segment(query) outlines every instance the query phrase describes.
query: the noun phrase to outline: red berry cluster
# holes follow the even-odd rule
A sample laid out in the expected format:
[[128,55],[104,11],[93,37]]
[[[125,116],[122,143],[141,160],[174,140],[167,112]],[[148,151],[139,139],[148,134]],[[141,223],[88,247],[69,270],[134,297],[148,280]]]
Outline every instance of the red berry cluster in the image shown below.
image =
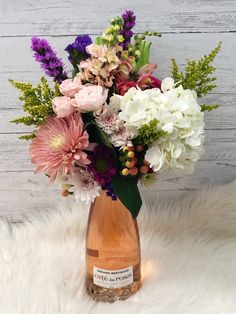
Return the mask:
[[136,146],[124,146],[120,154],[120,160],[122,165],[122,169],[120,173],[121,175],[126,176],[137,176],[141,177],[142,175],[147,173],[151,170],[147,161],[144,160],[145,151],[143,146],[142,145],[138,145]]

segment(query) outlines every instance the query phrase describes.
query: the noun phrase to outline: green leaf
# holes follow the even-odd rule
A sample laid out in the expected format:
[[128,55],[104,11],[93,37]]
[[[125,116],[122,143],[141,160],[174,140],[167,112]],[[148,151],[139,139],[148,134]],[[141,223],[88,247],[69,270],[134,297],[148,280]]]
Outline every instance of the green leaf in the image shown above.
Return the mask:
[[140,57],[136,65],[136,69],[135,70],[137,71],[143,66],[149,63],[150,51],[151,46],[151,42],[148,43],[147,41],[143,40],[141,40],[139,44]]
[[142,205],[142,202],[140,194],[138,188],[137,184],[137,180],[133,178],[126,178],[119,176],[112,179],[111,185],[115,193],[124,206],[130,211],[134,219],[135,218],[136,218]]
[[76,66],[74,66],[72,73],[72,79],[74,79],[79,71],[78,67]]
[[92,120],[92,121],[85,123],[85,127],[89,135],[89,141],[91,142],[95,142],[99,144],[103,144],[105,146],[114,150],[112,145],[109,140],[107,136],[104,131],[100,128],[99,127],[96,122]]
[[[89,142],[92,143],[92,142],[96,143],[101,144],[107,147],[112,151],[114,158],[115,162],[117,161],[117,157],[116,152],[113,147],[106,134],[97,124],[94,120],[90,120],[92,121],[85,122],[85,128],[87,131],[89,135]],[[87,113],[87,118],[89,115],[89,113]]]

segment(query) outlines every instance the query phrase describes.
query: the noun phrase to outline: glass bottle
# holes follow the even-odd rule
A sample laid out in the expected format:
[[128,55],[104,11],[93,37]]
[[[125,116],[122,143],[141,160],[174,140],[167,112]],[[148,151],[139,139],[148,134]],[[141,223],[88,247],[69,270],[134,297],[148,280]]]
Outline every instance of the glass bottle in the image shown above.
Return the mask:
[[91,206],[88,220],[86,240],[86,284],[88,293],[97,301],[113,302],[116,300],[122,300],[126,299],[135,293],[139,288],[141,284],[140,263],[140,242],[137,221],[132,216],[128,209],[121,203],[119,199],[114,200],[103,191]]

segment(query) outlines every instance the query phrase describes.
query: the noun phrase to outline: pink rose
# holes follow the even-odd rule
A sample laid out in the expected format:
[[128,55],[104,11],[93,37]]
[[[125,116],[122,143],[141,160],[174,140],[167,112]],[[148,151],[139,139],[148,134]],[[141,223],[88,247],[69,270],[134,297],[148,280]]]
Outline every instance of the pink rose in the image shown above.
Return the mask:
[[65,80],[61,83],[59,88],[61,93],[65,96],[73,98],[77,92],[78,92],[85,86],[83,86],[79,77],[75,77],[72,81],[72,79],[67,79]]
[[107,46],[101,45],[91,44],[86,47],[86,52],[92,56],[93,57],[97,58],[101,58],[105,57],[105,56],[107,52]]
[[55,97],[52,101],[52,106],[54,111],[58,117],[66,117],[75,112],[76,108],[75,110],[74,103],[75,101],[70,98],[71,97],[63,96],[58,96],[60,97]]
[[75,106],[82,112],[96,111],[97,110],[104,104],[107,98],[108,94],[108,90],[98,85],[88,85],[83,88],[80,92],[75,95],[75,99],[76,103]]

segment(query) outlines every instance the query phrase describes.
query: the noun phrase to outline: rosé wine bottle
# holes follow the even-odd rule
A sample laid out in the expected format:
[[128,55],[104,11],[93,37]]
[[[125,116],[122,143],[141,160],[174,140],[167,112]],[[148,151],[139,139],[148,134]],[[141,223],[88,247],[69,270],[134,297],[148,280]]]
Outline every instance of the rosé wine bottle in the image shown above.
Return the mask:
[[135,293],[139,289],[141,284],[140,263],[140,244],[138,227],[136,219],[133,219],[131,214],[127,208],[118,200],[113,201],[111,197],[106,195],[103,191],[91,206],[88,222],[86,241],[86,284],[88,293],[97,301],[113,302],[117,300],[122,300],[126,299]]

